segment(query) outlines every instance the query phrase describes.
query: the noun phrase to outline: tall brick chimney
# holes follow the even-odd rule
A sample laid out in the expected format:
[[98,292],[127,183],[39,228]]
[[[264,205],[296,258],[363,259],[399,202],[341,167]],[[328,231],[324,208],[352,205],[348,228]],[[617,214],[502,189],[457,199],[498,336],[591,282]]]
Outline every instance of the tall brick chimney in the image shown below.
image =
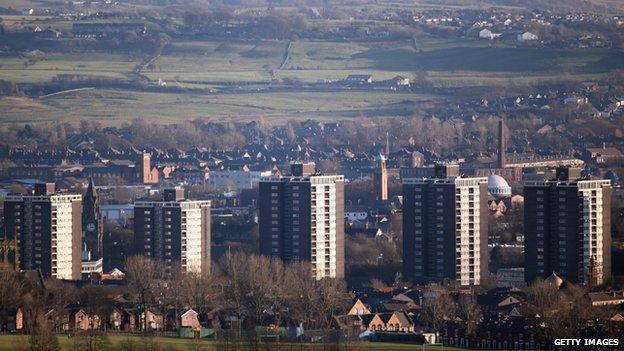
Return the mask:
[[498,160],[498,168],[502,168],[501,169],[506,167],[506,143],[505,139],[504,122],[502,118],[499,121],[498,125],[499,137],[499,142],[498,149],[499,147]]

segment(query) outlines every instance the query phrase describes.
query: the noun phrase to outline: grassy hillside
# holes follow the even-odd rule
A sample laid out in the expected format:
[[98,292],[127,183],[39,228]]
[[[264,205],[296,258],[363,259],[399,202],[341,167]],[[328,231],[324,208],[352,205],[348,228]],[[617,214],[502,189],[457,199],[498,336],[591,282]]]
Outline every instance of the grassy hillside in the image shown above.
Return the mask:
[[286,92],[223,94],[186,94],[134,92],[106,89],[92,89],[67,93],[41,99],[31,99],[20,97],[0,98],[0,113],[3,122],[26,123],[60,120],[70,122],[82,119],[96,120],[110,124],[118,124],[133,118],[146,118],[162,123],[201,118],[208,118],[236,120],[250,120],[262,116],[278,120],[315,118],[327,120],[333,120],[364,115],[374,116],[409,115],[417,105],[434,99],[437,97],[412,94],[393,94],[382,92]]
[[409,76],[420,70],[438,74],[444,72],[472,72],[476,75],[493,72],[511,77],[518,74],[547,77],[564,73],[575,74],[604,74],[624,67],[620,52],[605,50],[584,50],[535,48],[491,47],[485,41],[421,40],[415,46],[410,42],[378,43],[374,42],[360,43],[322,41],[296,41],[291,43],[271,41],[233,43],[195,42],[174,43],[167,48],[164,53],[155,63],[157,69],[144,73],[153,80],[160,78],[181,83],[228,84],[236,82],[265,82],[275,78],[297,78],[307,82],[314,82],[320,79],[341,79],[350,74],[371,73],[376,80],[388,79],[399,74]]
[[93,76],[125,79],[141,59],[121,54],[97,53],[36,53],[31,56],[25,55],[20,56],[0,57],[0,79],[12,81],[18,83],[33,83],[48,82],[60,74],[72,74]]
[[605,11],[616,12],[624,10],[624,3],[619,0],[418,0],[419,3],[438,6],[442,7],[446,6],[477,7],[488,7],[493,6],[512,7],[528,9],[545,9],[557,11],[577,11],[581,10],[590,11]]
[[[280,120],[299,118],[339,119],[363,115],[373,116],[408,115],[421,104],[443,100],[449,97],[378,91],[276,91],[260,92],[270,84],[280,83],[286,79],[297,79],[305,83],[314,83],[321,79],[340,80],[350,74],[372,74],[375,81],[384,80],[400,75],[412,78],[423,77],[434,87],[454,88],[516,86],[550,83],[563,79],[581,81],[600,78],[624,67],[621,52],[607,49],[554,49],[523,47],[517,48],[489,42],[466,39],[443,40],[439,39],[420,39],[415,43],[408,41],[384,42],[300,41],[252,41],[226,42],[198,40],[174,42],[166,47],[163,53],[141,72],[154,87],[159,79],[165,80],[169,89],[162,92],[117,90],[95,84],[89,89],[58,94],[44,98],[13,97],[0,99],[0,122],[74,121],[82,118],[99,120],[108,123],[117,123],[136,117],[150,118],[161,123],[205,117],[246,120],[264,116]],[[44,84],[63,74],[95,78],[112,78],[121,83],[137,79],[135,70],[145,58],[113,53],[50,53],[34,52],[13,56],[0,56],[0,78],[22,84]],[[170,88],[210,88],[213,92],[202,91],[182,92]]]

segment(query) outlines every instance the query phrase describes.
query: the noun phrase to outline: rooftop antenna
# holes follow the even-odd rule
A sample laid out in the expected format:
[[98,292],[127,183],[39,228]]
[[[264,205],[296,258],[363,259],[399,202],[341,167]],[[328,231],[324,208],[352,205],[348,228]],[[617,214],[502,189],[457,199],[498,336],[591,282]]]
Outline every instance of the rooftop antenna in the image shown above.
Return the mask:
[[390,148],[389,143],[389,132],[387,132],[386,135],[386,157],[389,157]]

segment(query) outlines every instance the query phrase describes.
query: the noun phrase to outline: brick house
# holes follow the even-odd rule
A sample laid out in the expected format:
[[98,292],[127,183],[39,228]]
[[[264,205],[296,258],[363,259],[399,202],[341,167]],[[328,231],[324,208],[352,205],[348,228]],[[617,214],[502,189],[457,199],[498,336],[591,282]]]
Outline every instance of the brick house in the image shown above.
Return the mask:
[[371,313],[370,309],[366,306],[361,299],[357,299],[347,314],[350,315],[362,315],[369,314]]
[[110,327],[115,330],[122,331],[132,331],[136,330],[136,318],[133,312],[126,309],[115,307],[109,316]]
[[414,323],[410,317],[404,312],[400,311],[396,311],[391,313],[379,313],[375,314],[368,324],[367,329],[371,331],[406,332],[414,332]]
[[198,313],[192,309],[189,309],[180,316],[180,327],[189,327],[195,329],[200,329],[201,327],[198,316]]
[[141,314],[140,317],[141,324],[141,328],[145,328],[148,330],[164,330],[164,316],[161,312],[153,308],[149,308]]
[[45,315],[45,317],[55,332],[61,332],[70,330],[70,320],[68,311],[63,309],[51,308]]
[[95,314],[89,315],[85,309],[80,308],[70,310],[69,315],[69,320],[70,324],[74,330],[80,330],[99,329],[101,324],[99,316]]

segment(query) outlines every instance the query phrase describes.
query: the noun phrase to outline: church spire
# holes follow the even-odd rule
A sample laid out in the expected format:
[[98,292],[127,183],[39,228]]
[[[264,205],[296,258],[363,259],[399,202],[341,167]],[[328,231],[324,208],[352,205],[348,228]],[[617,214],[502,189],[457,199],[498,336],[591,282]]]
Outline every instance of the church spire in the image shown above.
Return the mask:
[[97,193],[94,185],[93,178],[91,177],[89,177],[89,181],[86,194],[86,197],[96,198],[97,197]]

